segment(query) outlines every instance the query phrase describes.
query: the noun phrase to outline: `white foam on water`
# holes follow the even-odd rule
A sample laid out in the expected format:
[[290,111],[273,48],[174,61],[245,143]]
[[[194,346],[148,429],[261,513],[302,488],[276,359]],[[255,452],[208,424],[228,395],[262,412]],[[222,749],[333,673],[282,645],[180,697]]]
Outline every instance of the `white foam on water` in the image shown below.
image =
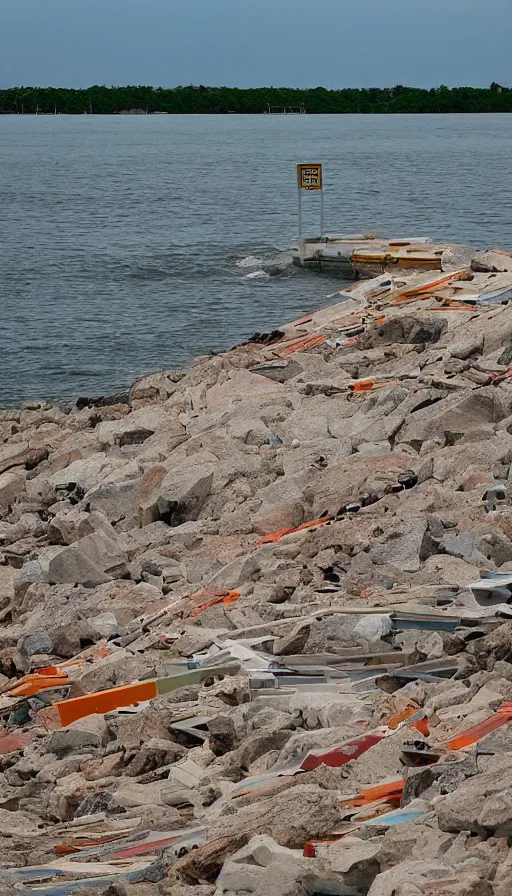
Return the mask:
[[269,274],[263,270],[257,270],[246,275],[245,279],[257,279],[270,278]]
[[250,255],[235,262],[235,265],[240,268],[258,267],[263,263],[262,260]]

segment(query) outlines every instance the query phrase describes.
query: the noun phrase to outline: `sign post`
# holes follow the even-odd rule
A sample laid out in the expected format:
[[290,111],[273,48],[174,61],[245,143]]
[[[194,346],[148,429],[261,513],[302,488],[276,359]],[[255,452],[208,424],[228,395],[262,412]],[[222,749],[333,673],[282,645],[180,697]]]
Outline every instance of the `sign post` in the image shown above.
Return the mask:
[[299,230],[299,240],[302,236],[302,205],[301,201],[302,191],[320,191],[321,197],[320,228],[320,234],[322,237],[324,230],[324,206],[323,183],[323,173],[321,164],[297,164],[298,194]]

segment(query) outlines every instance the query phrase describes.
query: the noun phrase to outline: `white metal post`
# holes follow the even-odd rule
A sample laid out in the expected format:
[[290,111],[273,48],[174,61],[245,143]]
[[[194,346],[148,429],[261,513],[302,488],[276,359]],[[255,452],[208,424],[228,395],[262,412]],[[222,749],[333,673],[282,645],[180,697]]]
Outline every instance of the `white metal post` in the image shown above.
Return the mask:
[[302,236],[302,191],[299,186],[298,191],[298,206],[299,228],[299,241],[298,239],[299,255],[300,265],[303,266],[304,264],[305,252],[305,241]]

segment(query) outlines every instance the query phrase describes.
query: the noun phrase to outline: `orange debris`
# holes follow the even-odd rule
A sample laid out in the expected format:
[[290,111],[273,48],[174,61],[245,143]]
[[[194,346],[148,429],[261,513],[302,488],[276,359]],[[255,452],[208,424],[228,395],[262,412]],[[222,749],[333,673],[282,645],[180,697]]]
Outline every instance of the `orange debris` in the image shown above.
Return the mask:
[[295,340],[291,343],[284,347],[279,351],[279,355],[286,356],[294,352],[319,345],[325,342],[326,337],[323,335],[312,336],[308,335]]
[[448,750],[460,750],[477,742],[484,737],[506,724],[512,721],[512,703],[506,702],[499,707],[497,712],[488,719],[481,723],[468,729],[451,739],[445,746]]
[[213,606],[220,604],[230,604],[235,602],[239,599],[240,595],[237,591],[226,591],[221,593],[194,609],[191,613],[191,617],[195,617],[205,610]]
[[95,714],[104,714],[123,706],[127,706],[150,700],[156,697],[158,692],[156,680],[150,680],[126,685],[55,703],[54,707],[58,710],[62,726],[64,727],[85,716]]
[[268,544],[275,544],[287,535],[302,531],[305,531],[325,524],[330,521],[330,517],[322,517],[322,518],[306,523],[294,528],[283,529],[273,533],[263,536],[257,543],[257,547]]

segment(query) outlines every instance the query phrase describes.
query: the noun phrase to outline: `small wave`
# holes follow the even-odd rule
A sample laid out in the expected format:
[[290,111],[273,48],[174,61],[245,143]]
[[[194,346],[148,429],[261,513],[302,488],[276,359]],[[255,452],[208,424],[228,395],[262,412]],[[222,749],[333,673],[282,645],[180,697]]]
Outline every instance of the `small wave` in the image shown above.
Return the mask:
[[263,270],[257,270],[246,275],[245,279],[261,279],[265,278],[266,279],[270,278],[270,274]]
[[268,264],[262,269],[271,277],[276,277],[280,276],[285,273],[287,269],[287,265],[277,264]]
[[250,255],[235,262],[235,265],[240,268],[258,267],[263,263],[262,260]]

